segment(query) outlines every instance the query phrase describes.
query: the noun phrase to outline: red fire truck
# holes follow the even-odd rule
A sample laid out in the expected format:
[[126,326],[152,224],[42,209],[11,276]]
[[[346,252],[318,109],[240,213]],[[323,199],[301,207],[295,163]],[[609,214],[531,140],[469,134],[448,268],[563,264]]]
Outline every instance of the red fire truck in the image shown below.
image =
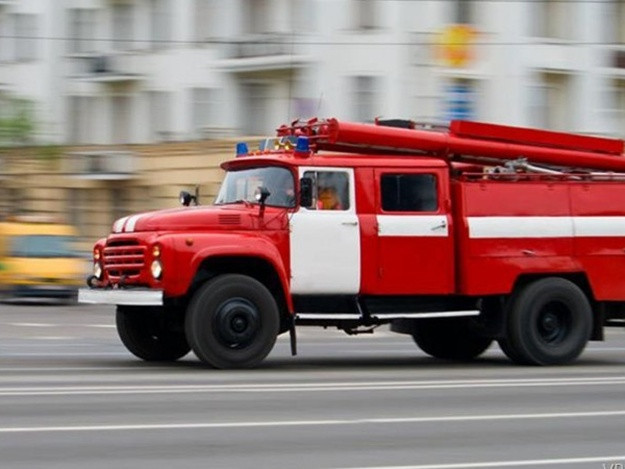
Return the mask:
[[292,352],[296,353],[296,326],[332,326],[351,334],[370,332],[379,325],[390,324],[391,330],[411,335],[422,350],[437,358],[465,360],[479,356],[495,340],[514,363],[542,365],[566,364],[577,358],[590,340],[603,340],[605,326],[623,326],[625,319],[625,163],[622,140],[457,120],[444,128],[395,119],[368,124],[312,119],[279,127],[276,138],[266,140],[259,150],[249,151],[245,143],[237,145],[237,157],[221,165],[227,174],[213,206],[201,206],[193,195],[181,193],[183,208],[132,215],[116,221],[110,234],[96,243],[93,252],[94,272],[78,296],[82,303],[117,304],[116,321],[121,340],[131,353],[145,360],[176,360],[192,350],[204,363],[217,368],[251,367],[260,363],[271,350],[279,334],[290,332]]

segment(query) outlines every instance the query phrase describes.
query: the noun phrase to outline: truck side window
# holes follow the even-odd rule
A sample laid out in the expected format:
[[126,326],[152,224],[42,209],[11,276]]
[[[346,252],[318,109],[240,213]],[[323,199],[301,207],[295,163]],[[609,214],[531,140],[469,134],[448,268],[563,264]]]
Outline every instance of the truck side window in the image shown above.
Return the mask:
[[347,172],[337,171],[305,171],[304,176],[313,180],[313,193],[314,203],[311,209],[322,210],[348,210],[350,206],[349,195],[349,181]]
[[425,211],[429,212],[438,210],[438,203],[436,177],[431,174],[384,174],[381,178],[381,194],[382,208],[384,211],[421,212]]

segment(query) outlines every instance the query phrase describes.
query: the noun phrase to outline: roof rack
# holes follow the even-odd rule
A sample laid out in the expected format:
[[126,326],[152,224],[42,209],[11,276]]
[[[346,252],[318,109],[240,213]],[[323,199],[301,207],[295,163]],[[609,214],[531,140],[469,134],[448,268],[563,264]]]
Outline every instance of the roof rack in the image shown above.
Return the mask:
[[307,121],[298,120],[277,129],[278,136],[308,137],[312,151],[327,150],[342,152],[381,153],[398,155],[439,157],[452,161],[461,161],[492,165],[506,161],[524,158],[530,163],[537,163],[556,167],[625,172],[624,141],[617,139],[469,121],[453,120],[447,128],[440,126],[429,128],[415,122],[396,119],[388,120],[378,120],[374,125],[339,121],[335,118],[323,119],[314,118]]

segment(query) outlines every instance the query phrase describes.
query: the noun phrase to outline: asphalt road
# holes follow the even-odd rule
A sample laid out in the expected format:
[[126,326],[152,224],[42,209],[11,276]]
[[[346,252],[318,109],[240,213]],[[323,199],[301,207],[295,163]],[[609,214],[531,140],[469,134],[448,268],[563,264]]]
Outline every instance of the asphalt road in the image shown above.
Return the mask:
[[298,357],[290,357],[288,337],[283,337],[261,368],[250,371],[219,371],[203,368],[192,354],[172,365],[142,363],[130,355],[117,339],[112,308],[76,306],[0,305],[0,468],[92,469],[103,468],[272,468],[340,468],[439,469],[493,467],[561,467],[622,469],[625,465],[625,330],[609,330],[607,342],[591,344],[574,366],[551,368],[522,367],[511,364],[495,345],[481,359],[466,365],[434,360],[421,353],[408,337],[381,331],[373,335],[351,337],[334,330],[300,329]]

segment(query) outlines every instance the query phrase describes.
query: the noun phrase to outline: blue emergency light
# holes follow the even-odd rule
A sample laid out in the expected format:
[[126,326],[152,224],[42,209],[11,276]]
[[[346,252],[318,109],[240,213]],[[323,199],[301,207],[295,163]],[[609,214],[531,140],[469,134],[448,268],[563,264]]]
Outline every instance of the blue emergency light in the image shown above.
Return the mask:
[[298,136],[296,144],[295,152],[300,153],[308,153],[310,150],[309,140],[308,137],[302,136]]
[[238,142],[236,145],[236,157],[246,156],[249,153],[247,144],[244,142]]

